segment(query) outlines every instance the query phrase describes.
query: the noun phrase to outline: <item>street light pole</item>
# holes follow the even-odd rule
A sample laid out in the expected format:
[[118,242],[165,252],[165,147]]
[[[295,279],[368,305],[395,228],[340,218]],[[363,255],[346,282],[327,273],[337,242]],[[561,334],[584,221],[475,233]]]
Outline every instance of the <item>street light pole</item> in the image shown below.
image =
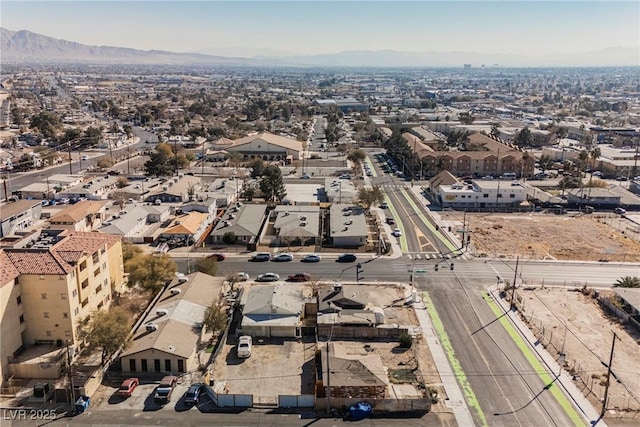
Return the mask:
[[516,285],[517,275],[519,260],[519,255],[516,260],[516,264],[514,274],[514,280],[512,284],[512,289],[511,296],[510,307],[512,310],[516,307],[514,297],[515,299],[515,291]]
[[74,413],[75,411],[75,393],[73,380],[72,367],[72,360],[70,351],[69,340],[66,340],[66,347],[68,364],[68,368],[67,370],[70,387],[71,408]]

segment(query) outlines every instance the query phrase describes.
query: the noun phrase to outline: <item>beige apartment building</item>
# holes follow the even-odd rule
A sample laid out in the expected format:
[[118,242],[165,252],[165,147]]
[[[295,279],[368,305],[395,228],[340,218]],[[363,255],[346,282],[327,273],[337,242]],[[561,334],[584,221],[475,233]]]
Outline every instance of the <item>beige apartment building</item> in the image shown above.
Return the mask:
[[[0,302],[0,314],[2,318],[2,339],[0,368],[3,382],[11,376],[23,378],[57,378],[64,361],[58,356],[50,356],[69,341],[72,345],[76,342],[78,323],[93,311],[110,305],[114,291],[121,291],[124,284],[124,273],[120,237],[94,232],[64,232],[56,235],[48,248],[41,243],[38,249],[6,249],[0,253],[0,260],[2,264]],[[34,358],[39,358],[48,353],[46,371],[41,363],[33,363]]]

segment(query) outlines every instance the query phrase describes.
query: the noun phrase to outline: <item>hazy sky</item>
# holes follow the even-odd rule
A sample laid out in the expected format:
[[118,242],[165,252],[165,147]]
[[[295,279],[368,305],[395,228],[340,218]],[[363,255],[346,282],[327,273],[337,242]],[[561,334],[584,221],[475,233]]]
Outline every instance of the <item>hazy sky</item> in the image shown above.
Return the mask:
[[236,1],[232,2],[210,1],[13,1],[2,0],[0,8],[1,25],[11,30],[24,29],[49,36],[87,44],[176,51],[203,51],[216,54],[248,56],[264,53],[301,54],[334,53],[346,50],[461,51],[485,53],[519,53],[529,56],[558,53],[591,51],[609,47],[640,48],[640,1],[602,1],[446,1],[375,2],[353,1]]

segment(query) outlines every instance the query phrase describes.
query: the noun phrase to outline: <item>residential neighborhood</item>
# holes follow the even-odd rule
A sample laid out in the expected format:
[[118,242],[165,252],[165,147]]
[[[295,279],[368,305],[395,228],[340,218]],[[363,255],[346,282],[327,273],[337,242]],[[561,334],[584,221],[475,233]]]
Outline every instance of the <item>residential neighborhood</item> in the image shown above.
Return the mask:
[[[211,66],[208,53],[147,52],[78,44],[70,51],[66,41],[30,33],[44,56],[45,42],[67,55],[128,55],[122,63],[25,61],[12,52],[0,78],[0,327],[0,396],[4,420],[15,420],[25,408],[52,414],[52,424],[105,425],[136,423],[202,425],[307,425],[372,419],[370,425],[632,425],[640,409],[640,373],[634,368],[640,334],[640,81],[637,67],[509,67],[487,62],[441,67],[306,66],[300,56],[275,67],[267,55],[257,59],[217,56],[231,62]],[[21,33],[2,29],[3,50],[11,53]],[[165,55],[160,63],[142,61],[148,55]]]

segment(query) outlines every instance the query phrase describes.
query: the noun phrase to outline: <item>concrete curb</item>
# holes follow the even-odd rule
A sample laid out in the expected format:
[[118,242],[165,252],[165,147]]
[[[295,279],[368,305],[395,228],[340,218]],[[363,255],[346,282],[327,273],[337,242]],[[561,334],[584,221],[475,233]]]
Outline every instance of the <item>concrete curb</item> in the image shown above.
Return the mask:
[[544,348],[537,345],[538,340],[520,318],[517,312],[512,311],[509,305],[504,299],[499,297],[499,289],[496,284],[488,289],[489,294],[496,304],[498,304],[520,335],[527,343],[534,352],[541,362],[547,369],[549,375],[555,376],[557,372],[561,372],[557,380],[568,399],[576,408],[578,412],[588,424],[592,426],[597,425],[601,427],[606,427],[606,423],[600,417],[599,413],[576,386],[568,372],[561,368],[553,356]]

